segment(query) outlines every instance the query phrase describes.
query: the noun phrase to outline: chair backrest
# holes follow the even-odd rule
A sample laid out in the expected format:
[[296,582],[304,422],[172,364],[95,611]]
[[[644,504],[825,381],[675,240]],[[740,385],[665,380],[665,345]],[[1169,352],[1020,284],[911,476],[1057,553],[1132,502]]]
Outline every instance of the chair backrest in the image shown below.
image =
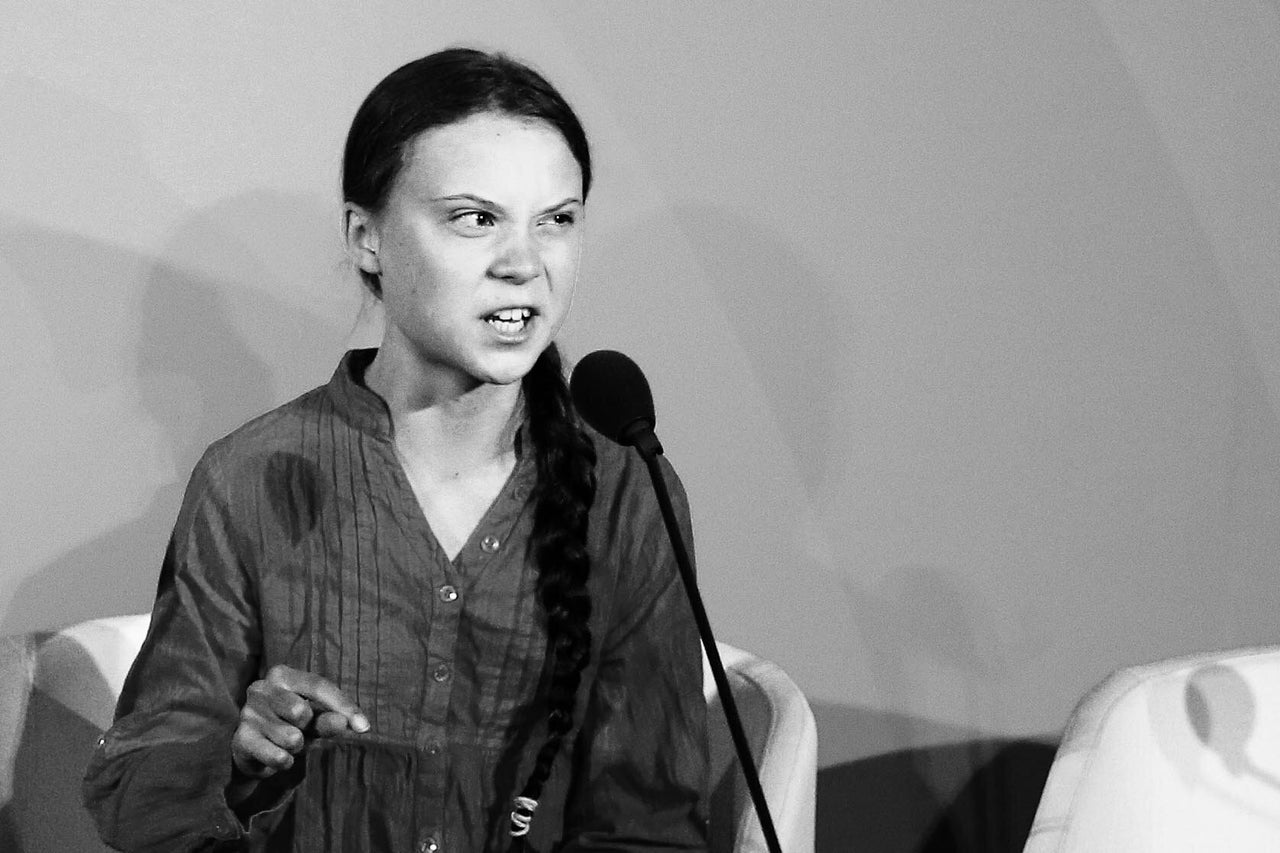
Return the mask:
[[[716,643],[758,769],[761,785],[784,853],[813,853],[815,841],[817,738],[813,714],[803,694],[793,681],[775,664],[724,643]],[[711,761],[711,853],[764,853],[767,849],[723,712],[709,664],[704,653],[704,692],[709,704],[707,721]]]
[[[91,821],[81,806],[80,780],[100,733],[110,725],[117,696],[147,631],[150,616],[143,614],[92,620],[57,631],[0,638],[0,851],[7,853],[95,853],[108,850],[98,840]],[[785,853],[812,853],[814,847],[816,766],[816,731],[812,714],[800,690],[776,665],[725,644],[717,644],[758,766],[762,785]],[[762,851],[766,849],[725,721],[715,686],[704,657],[704,693],[709,704],[708,725],[712,775],[711,821],[714,851]]]
[[1200,851],[1280,851],[1280,648],[1258,648],[1180,658],[1118,671],[1089,693],[1075,709],[1047,781],[1024,853],[1124,853]]
[[80,780],[100,733],[111,724],[114,706],[130,666],[145,636],[150,616],[143,614],[92,620],[62,630],[0,638],[0,850],[10,853],[53,853],[57,851],[108,851],[98,840],[93,824],[81,805]]

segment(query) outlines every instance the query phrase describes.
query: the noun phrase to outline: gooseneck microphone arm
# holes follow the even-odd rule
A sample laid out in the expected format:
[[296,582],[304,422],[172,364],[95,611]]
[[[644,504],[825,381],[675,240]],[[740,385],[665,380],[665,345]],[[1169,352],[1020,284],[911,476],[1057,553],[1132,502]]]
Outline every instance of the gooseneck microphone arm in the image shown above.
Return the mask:
[[696,582],[694,572],[681,535],[669,494],[656,453],[647,453],[636,444],[647,465],[684,584],[712,671],[735,747],[770,853],[781,853],[781,849],[740,717]]
[[625,355],[610,351],[598,351],[585,356],[575,368],[571,381],[571,394],[580,413],[598,431],[621,444],[635,447],[647,466],[683,583],[711,669],[738,758],[770,853],[781,853],[781,848],[746,735],[698,588],[695,575],[658,458],[663,449],[654,432],[653,404],[648,384],[638,367]]

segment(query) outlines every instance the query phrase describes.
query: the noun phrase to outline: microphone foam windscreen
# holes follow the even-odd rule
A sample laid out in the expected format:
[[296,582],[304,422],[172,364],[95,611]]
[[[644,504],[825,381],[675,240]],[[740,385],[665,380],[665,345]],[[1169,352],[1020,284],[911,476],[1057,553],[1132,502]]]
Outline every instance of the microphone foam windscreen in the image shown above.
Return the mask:
[[585,356],[576,365],[570,378],[570,393],[577,411],[595,430],[615,441],[626,444],[628,428],[638,422],[645,422],[650,430],[657,424],[651,390],[643,372],[629,357],[619,352],[601,349]]

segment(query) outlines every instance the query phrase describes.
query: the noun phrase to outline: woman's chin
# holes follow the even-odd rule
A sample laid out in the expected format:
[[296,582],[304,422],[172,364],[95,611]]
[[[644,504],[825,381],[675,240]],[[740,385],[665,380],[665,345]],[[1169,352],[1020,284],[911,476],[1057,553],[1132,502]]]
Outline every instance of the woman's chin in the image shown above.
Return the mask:
[[531,371],[537,358],[537,354],[511,353],[498,358],[487,360],[479,374],[480,378],[487,383],[498,385],[507,385],[519,382]]

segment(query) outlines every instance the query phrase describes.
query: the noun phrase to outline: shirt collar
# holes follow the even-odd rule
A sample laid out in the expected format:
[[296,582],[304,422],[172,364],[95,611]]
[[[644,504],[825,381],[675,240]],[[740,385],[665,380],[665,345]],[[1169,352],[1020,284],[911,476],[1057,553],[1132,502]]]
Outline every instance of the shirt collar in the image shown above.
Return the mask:
[[328,393],[339,415],[357,429],[390,440],[393,435],[391,414],[384,400],[364,384],[363,377],[366,369],[377,354],[377,348],[349,350],[342,358],[327,386]]
[[[353,349],[345,353],[327,386],[328,392],[340,416],[357,429],[389,441],[393,439],[394,433],[390,411],[384,399],[366,386],[363,379],[366,370],[377,354],[377,348]],[[520,425],[516,441],[516,447],[522,463],[527,466],[532,460],[532,454],[524,451],[533,447],[527,416]]]

